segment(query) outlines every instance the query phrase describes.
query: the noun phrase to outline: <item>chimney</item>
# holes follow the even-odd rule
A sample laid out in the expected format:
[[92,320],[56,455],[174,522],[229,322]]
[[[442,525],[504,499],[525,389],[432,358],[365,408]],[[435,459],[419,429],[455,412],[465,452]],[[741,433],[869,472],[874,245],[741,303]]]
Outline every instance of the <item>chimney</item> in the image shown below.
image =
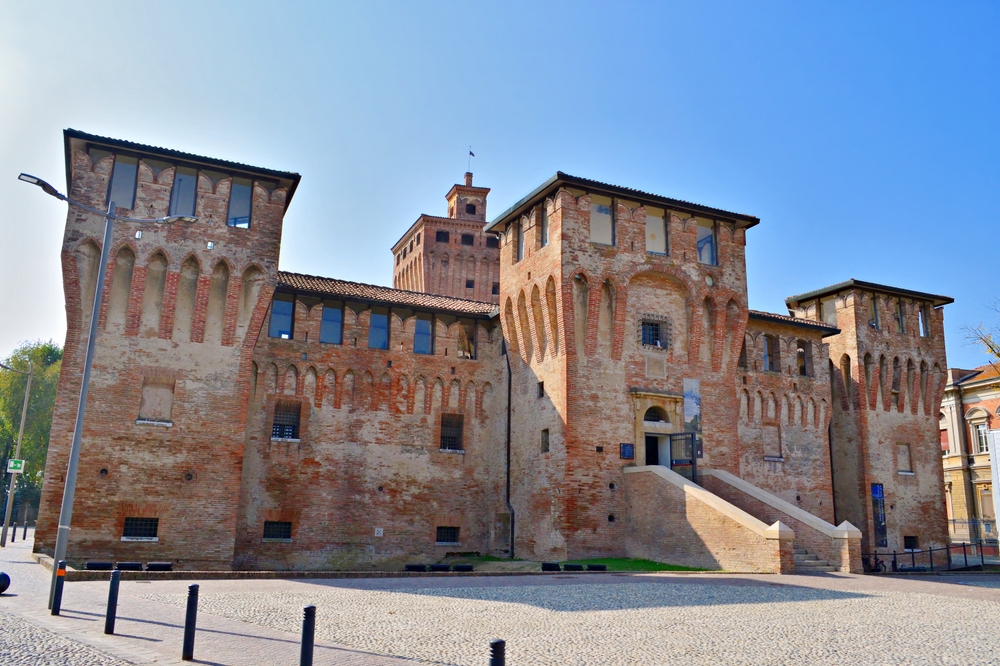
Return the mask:
[[473,174],[470,172],[466,172],[465,175],[465,186],[470,187],[472,186],[473,180]]

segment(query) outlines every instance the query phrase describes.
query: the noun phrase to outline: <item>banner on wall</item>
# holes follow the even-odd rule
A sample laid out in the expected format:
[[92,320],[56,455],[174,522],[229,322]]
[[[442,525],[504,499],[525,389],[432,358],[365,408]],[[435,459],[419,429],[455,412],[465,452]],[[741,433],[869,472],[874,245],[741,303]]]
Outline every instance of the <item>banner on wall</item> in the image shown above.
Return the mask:
[[700,386],[700,380],[694,379],[683,379],[683,390],[684,432],[695,433],[694,444],[697,458],[703,458],[703,447],[701,434],[702,430],[702,420]]
[[883,484],[872,484],[871,486],[875,540],[875,547],[887,547],[887,530],[884,491]]

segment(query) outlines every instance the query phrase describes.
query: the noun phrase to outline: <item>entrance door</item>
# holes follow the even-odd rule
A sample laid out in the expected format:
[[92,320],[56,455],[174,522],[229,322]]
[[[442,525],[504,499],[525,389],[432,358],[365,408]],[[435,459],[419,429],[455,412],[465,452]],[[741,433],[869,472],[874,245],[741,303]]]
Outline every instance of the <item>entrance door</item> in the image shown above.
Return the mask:
[[680,433],[669,435],[670,449],[670,468],[675,472],[696,483],[695,433]]
[[659,448],[659,437],[654,435],[645,435],[645,455],[646,465],[660,465]]

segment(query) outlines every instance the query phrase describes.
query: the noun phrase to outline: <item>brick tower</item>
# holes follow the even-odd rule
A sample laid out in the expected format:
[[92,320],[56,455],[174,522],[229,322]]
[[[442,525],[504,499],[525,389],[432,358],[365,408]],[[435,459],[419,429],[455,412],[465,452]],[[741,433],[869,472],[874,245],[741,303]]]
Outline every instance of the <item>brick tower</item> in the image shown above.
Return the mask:
[[92,304],[98,278],[106,280],[81,451],[68,558],[75,563],[85,559],[172,560],[184,568],[229,568],[233,559],[252,353],[276,281],[283,216],[300,176],[66,130],[64,134],[69,197],[100,210],[115,200],[119,214],[132,217],[197,215],[199,222],[164,226],[116,222],[107,275],[98,275],[104,219],[71,207],[68,214],[62,252],[67,321],[65,354],[55,407],[35,545],[38,551],[52,553],[76,412]]

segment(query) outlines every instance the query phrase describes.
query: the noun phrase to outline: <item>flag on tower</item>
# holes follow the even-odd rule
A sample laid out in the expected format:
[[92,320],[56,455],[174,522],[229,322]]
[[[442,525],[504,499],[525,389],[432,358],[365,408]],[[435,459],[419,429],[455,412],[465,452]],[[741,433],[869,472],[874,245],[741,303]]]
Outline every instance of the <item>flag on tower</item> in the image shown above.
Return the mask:
[[475,155],[471,150],[470,148],[469,154],[471,157],[475,157]]

